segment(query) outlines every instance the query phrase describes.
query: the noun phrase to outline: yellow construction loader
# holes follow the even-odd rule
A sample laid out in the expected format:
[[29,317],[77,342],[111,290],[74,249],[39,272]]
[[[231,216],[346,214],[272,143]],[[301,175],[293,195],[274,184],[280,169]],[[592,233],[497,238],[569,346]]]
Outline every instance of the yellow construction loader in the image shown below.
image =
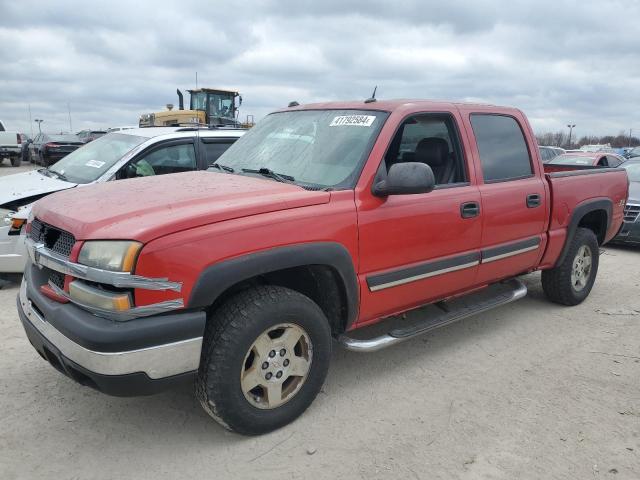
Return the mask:
[[175,109],[173,104],[167,104],[167,109],[163,111],[141,115],[139,121],[139,127],[162,126],[187,126],[191,125],[210,126],[230,126],[247,128],[253,125],[253,116],[248,116],[245,122],[239,122],[238,117],[238,109],[242,102],[242,98],[238,92],[220,89],[202,88],[188,91],[190,95],[190,105],[188,110],[184,109],[183,93],[177,89],[179,108]]

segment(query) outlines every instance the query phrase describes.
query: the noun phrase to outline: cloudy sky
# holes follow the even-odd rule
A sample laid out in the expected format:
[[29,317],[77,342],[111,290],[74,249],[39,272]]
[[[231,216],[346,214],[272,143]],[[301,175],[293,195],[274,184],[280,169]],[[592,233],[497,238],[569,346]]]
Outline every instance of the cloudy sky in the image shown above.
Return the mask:
[[95,2],[0,0],[0,118],[11,128],[30,132],[28,104],[33,118],[43,118],[46,131],[69,130],[68,104],[74,130],[136,123],[140,113],[164,109],[165,103],[177,103],[175,88],[194,88],[196,70],[200,86],[227,87],[241,91],[244,101],[240,115],[253,114],[258,118],[292,100],[303,102],[337,99],[365,99],[378,84],[378,98],[426,98],[476,101],[517,106],[526,111],[537,132],[556,130],[575,122],[577,135],[615,133],[632,128],[640,134],[640,2],[631,0],[617,2],[544,0],[530,1],[374,1],[322,0],[221,2],[212,0],[171,2],[148,0]]

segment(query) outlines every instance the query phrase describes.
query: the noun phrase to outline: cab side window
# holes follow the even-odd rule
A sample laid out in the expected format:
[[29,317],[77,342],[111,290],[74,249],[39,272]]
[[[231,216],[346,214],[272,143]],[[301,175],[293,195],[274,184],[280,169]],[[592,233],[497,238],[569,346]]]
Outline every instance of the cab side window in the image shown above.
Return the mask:
[[161,147],[132,161],[127,168],[127,177],[135,177],[159,175],[177,173],[196,170],[196,159],[194,146],[191,142],[186,144],[172,145]]
[[531,161],[524,135],[517,121],[512,117],[504,115],[486,114],[472,114],[470,118],[480,157],[485,183],[514,180],[531,176],[533,172]]
[[424,114],[410,117],[404,121],[398,130],[385,156],[387,170],[396,163],[419,162],[427,164],[433,171],[437,186],[463,184],[468,181],[468,177],[463,158],[457,130],[452,116],[448,114]]
[[611,155],[609,155],[607,156],[608,162],[608,166],[611,167],[618,167],[622,162],[621,160]]
[[205,161],[206,166],[209,167],[214,164],[223,153],[234,143],[235,139],[217,139],[214,141],[207,139],[208,140],[203,139],[203,149],[200,151],[204,153]]

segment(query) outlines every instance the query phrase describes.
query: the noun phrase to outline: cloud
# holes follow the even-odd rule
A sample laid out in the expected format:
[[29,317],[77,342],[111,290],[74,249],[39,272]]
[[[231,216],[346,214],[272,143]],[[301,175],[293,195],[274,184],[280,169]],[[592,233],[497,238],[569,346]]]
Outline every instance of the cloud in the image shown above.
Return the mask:
[[379,98],[431,98],[478,101],[516,106],[527,112],[536,131],[563,129],[568,122],[577,124],[577,135],[614,133],[630,128],[640,129],[635,113],[639,110],[640,64],[636,59],[640,41],[636,33],[640,9],[638,2],[476,1],[425,2],[417,0],[398,3],[379,0],[360,2],[346,0],[250,1],[239,4],[185,0],[179,3],[142,0],[92,3],[64,1],[50,2],[0,0],[0,117],[11,127],[29,132],[28,104],[34,118],[45,118],[44,129],[51,131],[69,130],[67,104],[71,109],[74,129],[136,123],[140,113],[163,109],[166,103],[176,103],[175,88],[193,88],[197,71],[200,86],[225,87],[240,90],[244,99],[241,114],[259,117],[296,99],[299,103],[325,100],[366,98],[377,84]]

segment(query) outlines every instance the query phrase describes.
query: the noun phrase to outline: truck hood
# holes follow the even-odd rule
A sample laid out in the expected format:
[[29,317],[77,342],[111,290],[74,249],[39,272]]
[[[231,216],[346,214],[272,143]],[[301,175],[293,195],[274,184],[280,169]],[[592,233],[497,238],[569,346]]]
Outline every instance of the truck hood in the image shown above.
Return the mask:
[[32,171],[0,177],[0,208],[6,208],[12,210],[17,210],[16,206],[22,206],[34,201],[44,195],[54,192],[71,188],[76,186],[76,184],[43,175],[34,170]]
[[131,239],[145,243],[161,236],[199,226],[242,217],[288,209],[327,203],[331,193],[320,191],[309,191],[295,185],[276,182],[272,180],[236,175],[201,171],[109,182],[71,191],[60,192],[46,197],[35,204],[33,212],[36,217],[45,222],[70,232],[79,240],[100,239]]

